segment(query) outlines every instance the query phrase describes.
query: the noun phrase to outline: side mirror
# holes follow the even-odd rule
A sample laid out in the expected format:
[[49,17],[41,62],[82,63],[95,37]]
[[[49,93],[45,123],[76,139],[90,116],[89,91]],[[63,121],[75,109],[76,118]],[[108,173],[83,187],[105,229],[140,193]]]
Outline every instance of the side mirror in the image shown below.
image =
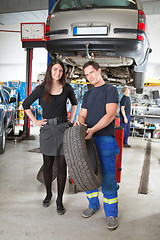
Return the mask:
[[16,102],[16,98],[15,97],[11,97],[9,103],[13,103]]

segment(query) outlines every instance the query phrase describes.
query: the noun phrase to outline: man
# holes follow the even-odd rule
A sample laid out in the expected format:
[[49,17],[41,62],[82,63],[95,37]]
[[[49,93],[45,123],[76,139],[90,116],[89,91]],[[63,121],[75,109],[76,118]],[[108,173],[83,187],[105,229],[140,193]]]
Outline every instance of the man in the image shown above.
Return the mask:
[[[115,154],[119,154],[119,149],[114,136],[114,126],[115,128],[114,120],[116,115],[118,100],[118,93],[116,88],[111,85],[105,83],[103,79],[101,74],[101,70],[99,64],[93,61],[90,61],[84,64],[83,70],[88,80],[94,87],[84,94],[82,105],[78,119],[78,124],[87,124],[88,129],[87,130],[85,139],[90,139],[93,135],[97,146],[102,166],[102,173],[103,177],[102,188],[104,207],[105,215],[107,219],[107,227],[110,229],[116,229],[118,225],[117,223],[118,209],[117,185],[116,180],[116,175]],[[97,189],[86,192],[89,203],[89,207],[81,215],[86,218],[92,216],[100,207],[99,198],[98,200],[99,190]]]
[[130,89],[128,87],[124,87],[122,90],[123,96],[120,102],[120,126],[123,127],[124,131],[123,140],[123,147],[127,147],[129,148],[132,146],[128,144],[128,140],[130,133],[130,126],[131,116],[130,118],[131,107],[130,94]]

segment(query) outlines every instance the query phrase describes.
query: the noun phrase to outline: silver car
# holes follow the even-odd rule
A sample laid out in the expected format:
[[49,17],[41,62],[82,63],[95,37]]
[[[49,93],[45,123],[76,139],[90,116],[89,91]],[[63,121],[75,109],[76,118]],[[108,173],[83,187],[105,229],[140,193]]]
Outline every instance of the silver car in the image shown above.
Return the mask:
[[106,81],[112,84],[122,84],[133,85],[136,89],[136,93],[142,93],[144,84],[145,73],[149,54],[151,51],[146,33],[146,19],[139,0],[58,0],[54,6],[46,22],[46,47],[52,57],[57,58],[61,58],[66,65],[68,77],[69,79],[76,74],[83,76],[82,68],[84,63],[89,60],[95,60],[101,65],[103,77]]
[[11,97],[11,88],[8,87],[4,85],[0,85],[0,154],[4,153],[5,152],[6,138],[8,134],[14,135],[15,126],[16,110],[15,106],[14,106],[10,103],[14,103],[16,102],[16,98],[15,97]]

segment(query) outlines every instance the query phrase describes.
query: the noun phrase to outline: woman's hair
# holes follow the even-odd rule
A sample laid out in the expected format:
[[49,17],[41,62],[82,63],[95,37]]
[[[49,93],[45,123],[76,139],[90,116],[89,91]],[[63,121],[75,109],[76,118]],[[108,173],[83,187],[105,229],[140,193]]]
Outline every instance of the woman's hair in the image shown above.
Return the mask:
[[65,69],[64,65],[62,61],[58,59],[52,59],[48,66],[45,76],[43,83],[41,84],[44,88],[44,95],[43,100],[47,102],[49,102],[50,93],[52,85],[52,68],[55,64],[59,64],[62,67],[63,71],[62,77],[61,77],[59,81],[62,86],[65,86],[66,82],[66,78]]
[[97,70],[101,67],[100,66],[97,62],[93,61],[89,61],[85,63],[83,67],[83,70],[89,66],[91,66],[96,70]]

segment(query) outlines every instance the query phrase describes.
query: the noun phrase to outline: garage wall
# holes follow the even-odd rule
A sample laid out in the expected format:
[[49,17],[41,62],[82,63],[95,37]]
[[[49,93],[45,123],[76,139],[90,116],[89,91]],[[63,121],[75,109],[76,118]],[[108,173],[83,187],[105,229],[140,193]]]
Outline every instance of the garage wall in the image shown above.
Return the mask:
[[159,26],[160,20],[160,15],[148,15],[147,18],[147,27],[148,35],[152,52],[149,57],[149,62],[146,75],[146,78],[151,78],[160,79],[160,70],[159,72],[160,66],[160,46],[159,42],[160,36]]
[[151,1],[149,0],[147,1],[144,0],[140,2],[142,2],[142,5],[146,15],[149,15],[160,14],[160,2],[159,0],[157,1]]
[[[26,81],[26,52],[24,48],[23,50],[19,31],[18,32],[0,32],[0,53],[1,51],[0,60],[0,82],[9,81],[15,80]],[[48,54],[46,50],[42,48],[38,48],[33,50],[33,78],[32,76],[33,81],[37,81],[37,75],[41,73],[46,71],[47,63],[47,54]],[[0,28],[2,31],[4,27],[4,29],[10,31],[10,30],[14,31],[18,31],[20,30],[20,26],[14,25],[10,25],[6,26],[6,25]]]

